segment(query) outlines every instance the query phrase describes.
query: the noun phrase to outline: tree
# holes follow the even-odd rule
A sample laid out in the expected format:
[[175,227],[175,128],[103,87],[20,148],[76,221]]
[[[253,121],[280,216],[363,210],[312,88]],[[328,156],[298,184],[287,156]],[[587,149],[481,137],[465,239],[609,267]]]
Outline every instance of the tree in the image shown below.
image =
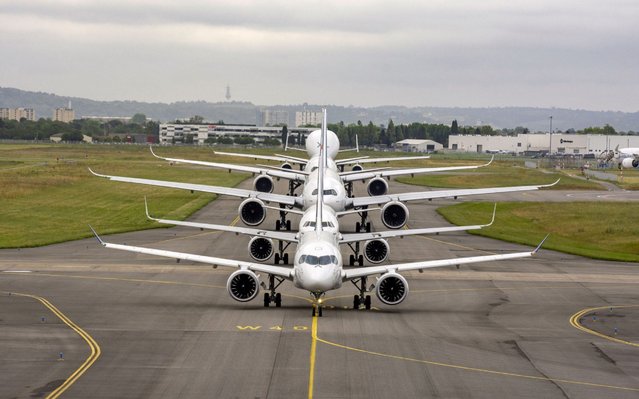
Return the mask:
[[388,125],[386,134],[387,140],[388,141],[384,143],[387,145],[391,145],[389,144],[396,142],[395,126],[392,120],[393,119],[390,119]]
[[135,113],[131,119],[131,123],[139,125],[144,125],[146,122],[146,115],[141,113]]
[[193,116],[189,119],[189,123],[194,124],[201,124],[204,122],[204,118],[202,116],[196,115],[194,116]]
[[453,120],[451,126],[451,132],[449,132],[453,135],[455,135],[459,134],[459,131],[458,124],[457,120]]
[[68,132],[70,133],[65,133],[61,136],[62,141],[71,142],[76,142],[83,141],[83,137],[82,133],[78,132]]

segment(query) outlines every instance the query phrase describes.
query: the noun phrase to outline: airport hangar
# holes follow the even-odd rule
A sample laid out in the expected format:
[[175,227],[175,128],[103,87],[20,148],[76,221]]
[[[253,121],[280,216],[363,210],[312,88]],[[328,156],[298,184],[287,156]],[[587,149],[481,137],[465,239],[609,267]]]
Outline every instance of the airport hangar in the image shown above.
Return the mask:
[[449,135],[449,149],[458,151],[483,153],[488,152],[505,152],[519,155],[539,153],[548,153],[550,148],[550,154],[569,154],[581,156],[588,154],[598,155],[607,150],[613,150],[617,147],[621,148],[630,147],[639,147],[639,136],[575,134],[567,134],[559,133],[551,134],[546,133],[542,134],[519,134],[515,136]]

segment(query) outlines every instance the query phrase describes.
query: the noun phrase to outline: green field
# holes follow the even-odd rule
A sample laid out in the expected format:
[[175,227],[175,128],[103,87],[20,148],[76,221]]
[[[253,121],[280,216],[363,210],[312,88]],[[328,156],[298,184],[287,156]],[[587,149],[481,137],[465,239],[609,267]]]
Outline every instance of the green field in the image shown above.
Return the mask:
[[[160,226],[147,220],[144,211],[144,196],[148,197],[152,213],[176,219],[184,219],[213,199],[214,195],[187,192],[180,190],[148,187],[132,184],[113,182],[91,175],[87,167],[101,173],[229,186],[235,186],[249,175],[210,169],[172,166],[151,156],[147,147],[135,146],[57,145],[24,146],[16,145],[0,146],[0,248],[37,246],[87,237],[91,234],[87,224],[91,224],[101,233],[125,232]],[[186,155],[193,151],[174,151]]]
[[[550,234],[548,241],[544,244],[544,248],[599,259],[639,262],[639,203],[597,202],[548,203],[507,202],[498,204],[495,223],[488,228],[471,231],[470,233],[512,242],[536,246],[546,234]],[[489,218],[493,208],[493,203],[463,203],[440,208],[437,211],[453,224],[461,225],[483,223]]]

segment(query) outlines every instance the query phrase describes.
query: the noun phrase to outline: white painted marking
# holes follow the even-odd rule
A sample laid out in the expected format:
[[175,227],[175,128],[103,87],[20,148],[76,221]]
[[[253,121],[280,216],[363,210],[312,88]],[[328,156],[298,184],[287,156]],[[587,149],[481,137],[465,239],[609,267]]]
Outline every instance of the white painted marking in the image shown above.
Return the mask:
[[9,270],[5,271],[2,272],[6,273],[30,273],[33,271],[25,270]]

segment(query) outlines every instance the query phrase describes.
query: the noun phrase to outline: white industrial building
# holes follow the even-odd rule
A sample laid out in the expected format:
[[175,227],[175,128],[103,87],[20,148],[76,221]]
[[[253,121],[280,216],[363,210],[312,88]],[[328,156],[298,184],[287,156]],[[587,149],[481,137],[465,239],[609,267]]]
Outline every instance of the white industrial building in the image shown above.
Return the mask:
[[312,125],[313,126],[318,126],[322,124],[323,118],[323,113],[320,111],[312,111],[304,109],[303,111],[297,111],[295,115],[295,125],[296,127]]
[[432,152],[437,151],[443,149],[443,145],[439,143],[432,140],[416,139],[404,139],[393,144],[395,150],[409,152]]
[[[167,123],[159,125],[159,134],[160,144],[184,143],[187,136],[193,136],[193,143],[203,145],[208,138],[231,137],[229,138],[242,137],[251,137],[257,142],[262,142],[267,138],[271,138],[281,140],[282,132],[282,127],[262,127],[246,125],[226,125],[204,124],[182,124]],[[293,128],[288,130],[289,136],[297,137],[298,133],[306,136],[316,128]]]
[[532,153],[571,154],[576,155],[593,154],[598,155],[604,151],[614,149],[617,145],[621,148],[630,147],[639,147],[639,136],[574,134],[555,133],[547,134],[519,134],[515,136],[492,136],[470,135],[450,135],[448,149],[457,151],[482,153],[489,152],[503,152],[519,154]]

